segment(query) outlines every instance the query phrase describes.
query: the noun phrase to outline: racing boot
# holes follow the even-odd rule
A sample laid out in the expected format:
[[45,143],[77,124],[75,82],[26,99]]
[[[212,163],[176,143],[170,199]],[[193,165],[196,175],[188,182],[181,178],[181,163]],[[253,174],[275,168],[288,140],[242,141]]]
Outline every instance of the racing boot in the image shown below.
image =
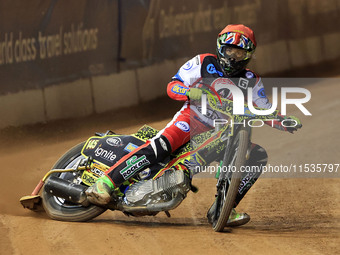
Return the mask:
[[[250,220],[250,216],[246,213],[237,213],[235,209],[236,208],[233,208],[227,222],[226,227],[235,227],[243,225],[249,222]],[[215,212],[216,210],[216,199],[215,201],[208,211],[207,214],[208,222],[211,224],[213,224]]]
[[87,196],[88,201],[93,204],[100,205],[105,205],[109,203],[111,199],[111,195],[115,187],[114,186],[110,179],[106,176],[101,176],[103,177],[98,178],[96,182],[85,191],[85,193]]

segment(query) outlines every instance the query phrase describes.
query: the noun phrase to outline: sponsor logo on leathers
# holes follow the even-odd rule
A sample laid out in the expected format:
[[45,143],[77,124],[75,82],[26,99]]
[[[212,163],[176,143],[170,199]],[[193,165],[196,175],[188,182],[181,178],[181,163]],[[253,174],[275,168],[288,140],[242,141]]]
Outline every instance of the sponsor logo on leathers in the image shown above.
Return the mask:
[[136,157],[138,156],[134,156],[127,160],[126,162],[127,166],[123,169],[120,172],[123,177],[125,180],[128,179],[136,173],[137,171],[150,164],[151,163],[147,160],[145,155],[144,155],[138,158]]
[[175,123],[175,126],[179,128],[180,129],[185,132],[189,132],[190,131],[190,127],[188,123],[184,121],[179,121]]

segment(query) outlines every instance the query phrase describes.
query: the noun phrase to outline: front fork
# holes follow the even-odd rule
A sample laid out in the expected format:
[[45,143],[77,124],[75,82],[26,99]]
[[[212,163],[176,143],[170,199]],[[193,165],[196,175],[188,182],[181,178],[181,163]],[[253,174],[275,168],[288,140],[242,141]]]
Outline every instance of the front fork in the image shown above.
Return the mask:
[[[229,165],[225,167],[227,167],[227,171],[221,171],[223,168],[223,164],[225,157],[221,160],[220,161],[219,166],[215,175],[215,178],[218,179],[217,183],[216,185],[218,190],[220,188],[224,181],[227,181],[230,185],[231,178],[229,178],[229,175],[233,173],[229,170],[231,169],[228,170]],[[246,155],[246,160],[248,161],[250,156],[251,148],[251,143],[252,131],[251,127],[247,126],[247,127],[242,126],[244,127],[236,126],[238,127],[234,128],[234,132],[237,132],[239,128],[243,128],[247,129],[249,136],[248,147]],[[231,159],[231,153],[232,153],[229,149],[234,141],[233,136],[231,136],[227,139],[226,152],[229,154],[226,156],[228,160],[227,162],[230,163]]]

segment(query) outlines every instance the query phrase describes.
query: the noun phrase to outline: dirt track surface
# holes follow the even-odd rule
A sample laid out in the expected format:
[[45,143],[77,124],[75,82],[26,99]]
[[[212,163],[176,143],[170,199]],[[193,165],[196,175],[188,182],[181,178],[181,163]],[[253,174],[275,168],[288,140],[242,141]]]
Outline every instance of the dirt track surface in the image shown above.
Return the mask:
[[[114,130],[119,133],[134,133],[142,124],[147,123],[156,128],[163,128],[175,110],[175,106],[167,105],[168,110],[166,115],[160,113],[155,103],[146,105],[148,114],[143,115],[141,111],[126,110],[128,116],[116,113],[106,117],[102,116],[95,117],[96,125],[86,120],[60,122],[2,131],[0,137],[2,145],[0,149],[2,166],[0,170],[2,182],[0,189],[0,254],[183,254],[340,254],[340,178],[261,178],[246,196],[237,209],[251,214],[252,219],[248,224],[238,228],[228,229],[223,233],[215,233],[205,218],[206,212],[213,200],[215,189],[215,180],[211,178],[203,178],[198,175],[194,182],[200,189],[197,194],[189,193],[187,198],[178,208],[171,212],[172,217],[168,218],[161,213],[155,217],[126,217],[120,212],[107,212],[90,222],[84,223],[73,223],[53,221],[47,218],[44,212],[35,213],[22,208],[19,202],[20,197],[30,194],[39,180],[62,154],[72,146],[84,140],[96,131]],[[298,109],[292,109],[289,113],[300,117],[304,125],[302,130],[293,135],[266,127],[255,129],[252,141],[265,147],[269,155],[269,163],[273,165],[316,163],[339,163],[339,120],[340,97],[338,79],[332,82],[318,83],[308,86],[313,98],[306,106],[312,113],[313,117],[304,117]]]

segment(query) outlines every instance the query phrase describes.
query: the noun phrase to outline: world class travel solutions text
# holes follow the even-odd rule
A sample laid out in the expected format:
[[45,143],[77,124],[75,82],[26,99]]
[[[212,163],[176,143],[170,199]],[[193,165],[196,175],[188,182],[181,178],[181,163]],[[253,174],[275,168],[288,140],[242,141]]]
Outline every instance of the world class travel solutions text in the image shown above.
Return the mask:
[[20,31],[16,32],[7,32],[0,35],[0,65],[19,63],[40,59],[42,60],[55,57],[81,52],[89,51],[97,49],[98,45],[98,28],[84,28],[83,23],[79,23],[78,25],[71,24],[70,28],[66,30],[63,26],[60,26],[58,33],[52,34],[47,34],[41,31],[38,31],[36,36],[26,36],[24,32]]

